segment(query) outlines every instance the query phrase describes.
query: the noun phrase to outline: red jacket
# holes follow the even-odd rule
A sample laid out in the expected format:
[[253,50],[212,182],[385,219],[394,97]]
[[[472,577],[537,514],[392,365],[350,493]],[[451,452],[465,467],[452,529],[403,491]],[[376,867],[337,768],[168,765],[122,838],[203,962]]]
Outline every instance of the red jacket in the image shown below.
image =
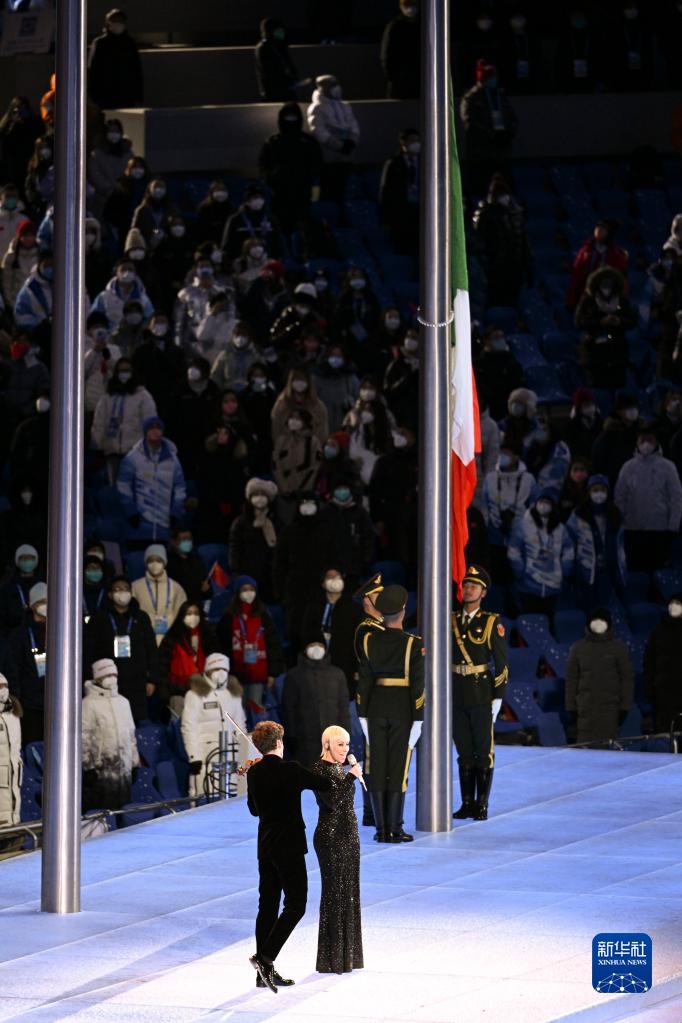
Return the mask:
[[[580,248],[575,258],[571,272],[571,276],[566,298],[566,304],[569,309],[574,310],[585,288],[588,277],[594,271],[603,266],[608,266],[619,271],[626,277],[629,257],[628,252],[611,242],[607,247],[605,252],[600,253],[596,250],[594,238],[590,238]],[[627,295],[627,279],[625,292]]]
[[239,613],[232,616],[231,630],[232,636],[231,661],[231,669],[242,683],[266,683],[269,674],[263,623],[259,614],[255,613],[252,605],[239,601]]
[[199,635],[199,644],[196,651],[184,640],[174,643],[172,650],[169,677],[170,684],[175,687],[189,688],[189,682],[191,675],[203,673],[206,657],[202,644],[199,628],[191,630],[192,635]]

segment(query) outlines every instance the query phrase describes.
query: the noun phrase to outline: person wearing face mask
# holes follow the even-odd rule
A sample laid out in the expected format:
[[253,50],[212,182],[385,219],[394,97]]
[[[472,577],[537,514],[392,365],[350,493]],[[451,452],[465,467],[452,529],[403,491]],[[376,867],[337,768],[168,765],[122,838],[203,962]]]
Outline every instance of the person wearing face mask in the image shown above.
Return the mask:
[[155,251],[167,235],[169,226],[169,218],[175,214],[174,204],[168,198],[166,181],[160,177],[154,177],[148,184],[142,201],[133,214],[131,229],[137,228],[141,233],[150,251]]
[[[188,349],[210,359],[218,350],[215,338],[216,330],[225,331],[227,321],[234,318],[232,299],[215,281],[215,268],[209,257],[202,256],[196,260],[192,282],[184,287],[178,292],[173,312],[175,344],[181,348]],[[204,322],[210,310],[215,317],[210,328]],[[215,309],[216,303],[223,303],[221,308]],[[200,326],[203,330],[199,341]],[[218,314],[223,314],[222,319],[218,319]]]
[[132,595],[131,584],[125,576],[115,574],[109,582],[106,601],[90,618],[84,629],[84,670],[86,680],[89,665],[104,658],[113,660],[117,668],[119,693],[129,701],[133,718],[136,724],[155,715],[155,693],[159,675],[157,646],[149,615],[140,609],[138,602]]
[[270,377],[268,368],[261,354],[258,360],[252,363],[247,373],[247,384],[240,396],[245,415],[252,427],[255,437],[252,453],[251,468],[257,476],[269,474],[271,470],[272,456],[271,415],[277,393],[276,383]]
[[377,327],[380,311],[380,307],[365,270],[360,267],[353,266],[348,270],[337,305],[331,331],[334,335],[339,337],[353,361],[362,360],[363,347],[370,344],[369,337]]
[[87,167],[87,179],[94,189],[94,195],[90,202],[90,207],[95,215],[100,216],[109,197],[113,192],[118,181],[124,173],[127,164],[132,155],[132,142],[124,133],[121,121],[117,119],[111,119],[105,123],[103,137],[98,138],[88,156]]
[[259,276],[262,268],[269,259],[268,254],[262,241],[258,236],[244,239],[241,255],[233,261],[233,271],[238,293],[242,295],[246,294],[250,286]]
[[399,348],[393,350],[394,354],[386,369],[383,379],[383,390],[388,406],[396,421],[417,436],[419,425],[418,419],[419,399],[419,338],[417,329],[408,329],[405,333]]
[[239,320],[235,325],[231,337],[212,365],[211,378],[221,391],[230,388],[239,394],[246,389],[248,372],[252,365],[260,360],[260,353],[254,341],[252,333],[248,324]]
[[376,555],[376,536],[369,513],[358,496],[358,491],[353,491],[353,479],[340,477],[336,480],[327,509],[327,515],[334,538],[335,553],[334,562],[346,576],[349,588],[354,590],[362,578],[366,577]]
[[[201,308],[205,298],[203,293],[197,294],[193,300],[196,304],[196,315],[200,317],[195,326],[195,316],[191,306],[187,309],[192,315],[188,326],[189,348],[208,360],[213,365],[223,352],[231,346],[232,338],[236,334],[248,342],[252,340],[251,328],[247,322],[237,319],[234,293],[231,288],[224,290],[217,287],[209,294],[207,304],[203,312]],[[246,346],[245,342],[234,347],[240,349]],[[192,329],[195,335],[192,340]]]
[[223,179],[215,179],[210,183],[207,194],[197,206],[196,233],[197,238],[209,240],[218,245],[221,241],[226,222],[229,217],[234,211],[227,186]]
[[667,601],[666,612],[659,623],[651,630],[646,642],[643,665],[645,697],[652,707],[654,729],[658,732],[669,732],[673,722],[682,711],[682,693],[679,682],[679,653],[682,636],[682,593],[674,593]]
[[419,0],[400,0],[399,13],[385,26],[382,38],[380,56],[382,68],[387,85],[386,95],[390,99],[418,99],[420,94],[421,74],[421,55],[420,36],[421,28],[419,6]]
[[41,254],[35,267],[29,274],[24,284],[18,292],[14,306],[14,318],[17,326],[26,330],[34,331],[43,324],[51,322],[53,297],[52,292],[52,283],[54,272],[52,254]]
[[20,700],[24,711],[22,726],[24,744],[43,740],[44,722],[45,688],[48,678],[46,653],[47,587],[45,582],[35,582],[29,590],[22,622],[9,631],[3,653],[2,669],[8,680],[10,692]]
[[519,525],[528,506],[531,494],[535,486],[535,480],[520,457],[520,449],[504,438],[501,443],[499,456],[495,468],[486,475],[483,486],[481,510],[486,524],[491,553],[491,564],[495,580],[501,583],[508,583],[510,574],[507,556],[507,546],[514,528]]
[[241,302],[241,311],[253,328],[256,336],[262,345],[273,348],[273,362],[277,362],[277,353],[269,340],[272,327],[280,315],[292,302],[293,296],[286,277],[284,264],[279,260],[268,260],[261,270],[259,276],[252,284]]
[[0,827],[7,827],[19,824],[21,817],[21,784],[23,772],[23,764],[21,756],[22,738],[21,718],[23,713],[20,701],[10,693],[8,680],[0,673],[0,772],[4,778],[3,784],[0,788]]
[[210,582],[207,577],[207,571],[202,558],[196,549],[192,531],[188,528],[176,527],[171,532],[167,567],[168,575],[178,583],[184,590],[189,600],[198,605],[203,606],[203,602],[210,600],[212,593]]
[[399,253],[410,256],[416,261],[419,249],[419,201],[421,170],[421,136],[416,128],[403,128],[399,135],[399,150],[384,163],[379,190],[379,222],[389,230],[393,244]]
[[401,313],[397,308],[390,307],[381,311],[377,325],[368,340],[368,344],[362,347],[357,354],[360,359],[358,366],[360,372],[382,380],[386,369],[390,362],[395,351],[399,348],[405,332],[405,326]]
[[318,627],[311,635],[306,637],[303,651],[298,656],[297,663],[285,675],[282,696],[282,713],[287,741],[286,746],[288,757],[310,768],[319,756],[319,737],[327,727],[338,722],[347,732],[350,728],[350,720],[347,682],[343,670],[333,665]]
[[249,477],[254,442],[253,429],[243,412],[239,395],[230,388],[222,393],[213,412],[209,434],[203,439],[198,478],[199,501],[197,529],[204,536],[227,536],[231,524],[242,505],[245,485]]
[[484,391],[488,397],[491,415],[494,420],[504,419],[509,394],[523,385],[523,370],[511,350],[504,331],[497,327],[490,327],[484,335],[483,350],[475,361],[475,371],[477,388]]
[[195,356],[188,361],[182,380],[178,384],[178,392],[167,418],[169,435],[176,438],[177,451],[186,479],[197,479],[204,440],[211,431],[215,407],[219,402],[221,393],[210,378],[210,365],[207,360],[199,356]]
[[467,163],[473,188],[479,194],[484,194],[492,175],[497,172],[505,173],[519,122],[513,107],[503,90],[499,88],[497,68],[484,57],[476,61],[476,84],[463,94],[460,104],[460,115],[463,121],[466,143]]
[[138,383],[130,358],[120,358],[115,364],[113,374],[96,406],[91,431],[91,444],[94,449],[103,452],[107,458],[111,483],[115,482],[121,458],[131,450],[142,435],[144,421],[157,413],[153,398],[147,390]]
[[289,643],[289,656],[295,657],[301,646],[301,630],[304,611],[323,574],[334,559],[334,537],[327,517],[315,495],[306,493],[298,495],[295,518],[280,531],[275,549],[273,574],[276,598],[284,605],[286,618],[286,633]]
[[485,270],[487,281],[487,306],[516,306],[522,287],[533,285],[532,257],[526,230],[524,210],[512,195],[510,187],[501,174],[494,174],[490,182],[487,197],[479,202],[473,217],[474,244]]
[[277,349],[286,351],[300,341],[305,331],[322,327],[317,311],[316,302],[317,294],[313,283],[304,281],[295,286],[292,303],[285,307],[272,325],[269,334],[269,340]]
[[576,742],[604,744],[617,738],[633,702],[634,692],[634,673],[628,650],[624,643],[613,636],[611,615],[606,608],[597,608],[588,615],[585,637],[575,642],[570,649],[566,669],[565,710],[577,723]]
[[578,387],[573,395],[571,410],[569,414],[569,419],[564,428],[563,437],[569,447],[574,458],[583,458],[589,460],[594,443],[601,432],[603,424],[603,420],[593,391],[586,387]]
[[172,343],[172,334],[170,321],[166,314],[157,311],[142,331],[140,343],[134,349],[132,359],[133,369],[138,380],[151,394],[161,417],[172,415],[183,380],[186,374],[186,355]]
[[594,474],[587,480],[587,495],[569,516],[566,526],[573,539],[576,553],[576,580],[580,595],[580,604],[587,607],[610,602],[615,595],[623,598],[627,579],[627,570],[621,513],[611,499],[609,482],[606,476]]
[[342,480],[350,482],[351,487],[355,490],[361,487],[360,477],[357,467],[350,459],[348,454],[350,442],[350,436],[344,431],[337,431],[329,436],[326,440],[322,451],[322,457],[316,477],[314,489],[319,498],[326,502],[330,500],[338,481]]
[[360,129],[350,104],[342,99],[342,88],[335,75],[321,75],[316,78],[311,103],[307,110],[307,121],[310,132],[320,145],[324,158],[321,177],[322,197],[327,200],[334,201],[341,205],[344,201],[351,157],[360,140]]
[[626,282],[623,275],[608,267],[602,267],[590,275],[575,311],[575,325],[584,332],[580,347],[580,362],[585,368],[589,386],[611,389],[623,386],[629,363],[629,348],[626,332],[637,325],[637,314],[626,296]]
[[314,243],[310,214],[311,201],[319,195],[322,164],[322,152],[319,142],[309,134],[303,131],[303,117],[298,103],[288,102],[278,112],[278,132],[267,139],[260,152],[259,161],[260,174],[273,194],[273,212],[282,228],[289,235],[295,231],[302,231],[308,251]]
[[311,416],[304,408],[291,412],[283,430],[274,437],[273,450],[273,474],[282,498],[292,502],[298,492],[312,490],[315,478],[322,455],[320,442],[313,433]]
[[43,128],[41,118],[35,114],[27,98],[22,96],[14,96],[10,102],[0,121],[0,180],[7,182],[21,181],[34,148],[35,141],[42,133]]
[[115,109],[140,106],[143,96],[143,75],[137,45],[127,30],[127,18],[125,12],[119,9],[113,9],[106,14],[103,33],[95,38],[90,47],[88,62],[88,89],[90,98],[102,109]]
[[634,457],[625,462],[619,473],[613,498],[623,516],[628,567],[630,571],[654,571],[665,566],[673,537],[679,530],[682,513],[682,487],[675,464],[663,456],[657,438],[651,426],[642,426],[638,432]]
[[14,238],[10,241],[9,246],[2,260],[1,276],[2,280],[2,296],[7,307],[13,308],[20,290],[27,280],[38,258],[38,250],[35,227],[31,221],[22,216],[17,225]]
[[577,458],[572,460],[563,484],[559,501],[559,513],[562,522],[566,522],[577,506],[583,503],[588,496],[588,482],[590,475],[590,466],[588,460]]
[[368,487],[377,460],[393,448],[392,430],[396,427],[392,413],[379,398],[369,401],[359,401],[356,407],[350,412],[344,425],[350,437],[349,457],[357,465],[362,483]]
[[[13,581],[12,564],[16,569],[15,552],[20,545],[27,544],[40,553],[46,551],[47,533],[47,479],[37,480],[22,471],[17,471],[11,479],[7,493],[8,505],[0,515],[0,563],[6,566],[5,582],[0,585],[0,639],[5,632],[4,624],[5,616],[4,606],[7,592],[11,601],[18,597],[18,592],[7,585]],[[16,607],[15,623],[20,622],[22,601]],[[25,587],[24,598],[29,590]]]
[[[304,611],[301,630],[304,636],[322,636],[331,663],[343,671],[347,688],[347,698],[353,705],[350,709],[351,717],[357,718],[354,709],[357,683],[358,659],[354,649],[354,638],[356,630],[365,617],[362,609],[352,596],[352,592],[342,572],[335,568],[328,568],[323,574],[321,588],[309,599]],[[359,759],[364,760],[364,745],[362,749],[354,749]]]
[[168,555],[163,544],[156,543],[149,545],[145,551],[145,575],[133,581],[131,589],[140,609],[148,614],[154,630],[158,647],[162,640],[178,617],[181,605],[187,601],[187,596],[181,585],[169,577],[167,570]]
[[[200,797],[206,795],[205,782],[208,757],[219,747],[220,733],[224,731],[228,733],[228,743],[239,743],[239,736],[230,718],[245,732],[246,724],[241,702],[242,689],[236,678],[230,674],[230,659],[222,653],[213,653],[206,659],[203,674],[193,674],[182,710],[181,731],[189,762],[189,795]],[[242,794],[246,786],[240,778],[241,783],[233,795]]]
[[0,587],[0,637],[6,637],[11,630],[20,624],[29,608],[29,594],[33,586],[44,579],[43,571],[38,571],[39,561],[38,551],[32,544],[21,543],[14,552],[14,571]]
[[342,345],[330,344],[326,350],[325,357],[313,371],[318,396],[327,409],[330,432],[335,432],[341,428],[345,415],[357,400],[359,383],[353,364],[348,359]]
[[266,689],[272,689],[275,679],[284,669],[284,659],[277,629],[260,592],[256,579],[248,575],[240,575],[235,580],[233,598],[223,614],[217,627],[217,636],[220,649],[229,653],[233,671],[244,689],[243,704],[250,726],[263,710]]
[[124,239],[129,229],[133,213],[143,199],[150,179],[149,169],[143,157],[131,156],[127,162],[124,172],[118,180],[114,189],[106,201],[101,214],[102,221],[114,234],[120,240]]
[[105,807],[112,810],[119,809],[130,801],[133,772],[140,762],[135,733],[135,724],[128,699],[120,694],[118,688],[118,670],[115,662],[107,657],[96,661],[92,666],[92,679],[85,682],[85,695],[82,702],[82,745],[83,786],[82,805],[83,811]]
[[329,433],[327,409],[317,396],[315,384],[307,372],[300,369],[290,370],[285,387],[276,400],[271,413],[273,442],[287,427],[292,412],[305,411],[310,416],[312,432],[321,447]]
[[34,150],[26,169],[26,178],[24,184],[24,192],[31,214],[38,220],[42,217],[48,205],[53,201],[54,191],[53,138],[47,134],[36,139]]
[[35,411],[35,403],[39,395],[49,393],[50,383],[50,373],[42,358],[42,352],[37,346],[38,335],[16,330],[10,348],[10,359],[3,364],[3,385],[4,435],[0,435],[0,449],[6,453],[13,430],[20,420],[29,416]]
[[221,241],[221,248],[229,265],[242,254],[245,240],[249,238],[258,238],[266,251],[275,256],[280,252],[277,232],[267,209],[265,192],[259,184],[250,184],[245,189],[243,202],[227,221]]
[[98,557],[86,555],[84,560],[83,579],[83,613],[85,625],[91,617],[103,605],[107,593],[102,562]]
[[50,423],[50,397],[48,391],[37,396],[34,406],[33,414],[20,422],[12,437],[9,453],[9,464],[10,478],[13,479],[22,474],[28,474],[31,478],[42,481],[41,487],[46,494],[46,482],[49,477]]
[[220,648],[213,628],[205,618],[202,602],[189,600],[182,603],[175,619],[167,632],[163,637],[158,651],[159,673],[159,694],[163,702],[169,704],[171,713],[177,717],[181,715],[184,701],[194,676],[202,674],[208,657]]
[[295,100],[299,75],[288,46],[286,26],[275,18],[268,17],[262,19],[260,23],[261,38],[254,51],[256,76],[259,94],[263,102],[274,103]]
[[272,571],[274,552],[277,541],[277,522],[275,518],[273,505],[278,492],[277,485],[272,481],[253,476],[246,484],[244,508],[231,525],[229,540],[229,563],[232,571],[240,575],[248,575],[257,581],[263,600],[267,603],[273,601],[272,582]]
[[672,457],[671,452],[671,443],[673,438],[682,425],[682,395],[678,389],[670,389],[662,396],[657,409],[657,414],[651,424],[660,444],[662,452],[668,457]]
[[625,462],[630,458],[635,447],[638,431],[643,424],[640,414],[636,395],[627,391],[619,391],[616,396],[611,414],[605,419],[602,430],[594,442],[590,459],[594,472],[606,475],[612,487],[615,485],[620,470]]
[[593,272],[603,267],[609,267],[626,277],[629,259],[628,252],[617,245],[615,241],[616,226],[611,221],[601,220],[596,223],[592,235],[583,243],[574,260],[566,300],[567,308],[571,311],[575,310],[587,284],[588,279]]
[[507,400],[507,417],[499,424],[505,440],[522,450],[524,446],[527,436],[533,432],[537,426],[536,416],[538,400],[535,392],[523,387],[512,390]]
[[116,484],[124,514],[129,524],[128,535],[137,539],[163,539],[169,535],[169,529],[189,510],[196,506],[196,502],[187,498],[185,480],[175,445],[164,437],[165,426],[162,420],[155,414],[144,419],[142,426],[142,437],[121,462],[116,480]]
[[137,275],[134,261],[127,259],[123,259],[116,262],[114,275],[109,281],[105,289],[97,295],[91,307],[91,312],[102,312],[106,316],[110,326],[115,329],[123,320],[125,303],[135,300],[141,304],[144,320],[148,320],[154,313],[154,308],[142,282]]
[[143,341],[146,323],[141,302],[134,300],[124,302],[121,321],[112,332],[112,339],[118,348],[132,356]]
[[512,530],[507,552],[521,606],[524,613],[543,613],[552,618],[558,596],[574,568],[575,553],[572,539],[567,527],[560,522],[558,511],[558,494],[552,489],[545,489],[540,491],[533,505],[528,508]]

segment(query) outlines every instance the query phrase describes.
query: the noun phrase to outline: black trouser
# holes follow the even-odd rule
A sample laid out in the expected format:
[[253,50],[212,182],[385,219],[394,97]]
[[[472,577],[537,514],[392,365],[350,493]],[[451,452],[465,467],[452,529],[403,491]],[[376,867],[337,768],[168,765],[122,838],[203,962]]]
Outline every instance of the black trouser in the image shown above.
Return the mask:
[[412,722],[408,720],[383,717],[370,717],[368,721],[369,739],[368,757],[369,767],[366,782],[370,791],[382,791],[405,792],[407,787],[407,781],[411,751],[407,748]]
[[458,755],[458,762],[461,767],[481,767],[492,768],[494,764],[494,747],[492,713],[492,708],[490,703],[467,707],[453,707],[453,736]]
[[[257,952],[273,962],[288,938],[305,913],[307,900],[308,881],[304,852],[287,853],[259,853],[259,905],[255,928]],[[284,894],[284,903],[281,915],[279,909],[282,894]]]
[[642,571],[651,572],[663,567],[667,560],[672,540],[674,534],[668,531],[648,530],[630,530],[626,529],[624,535],[627,566],[630,572]]

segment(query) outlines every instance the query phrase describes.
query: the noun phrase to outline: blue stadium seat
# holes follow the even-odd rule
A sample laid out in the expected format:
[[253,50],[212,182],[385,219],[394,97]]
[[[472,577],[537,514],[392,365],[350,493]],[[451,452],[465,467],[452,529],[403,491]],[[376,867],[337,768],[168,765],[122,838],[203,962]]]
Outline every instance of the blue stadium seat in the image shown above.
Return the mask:
[[668,600],[671,596],[677,593],[682,593],[682,568],[668,568],[655,571],[654,576],[655,582],[658,590],[664,600]]
[[549,628],[549,620],[546,614],[529,614],[521,614],[516,621],[517,633],[529,647],[541,653],[553,642]]
[[170,800],[179,798],[186,793],[181,791],[174,766],[172,760],[165,760],[160,762],[156,766],[156,783],[159,791],[163,799]]
[[24,776],[38,782],[42,782],[44,770],[44,743],[41,741],[36,741],[26,745],[23,750],[24,770]]
[[545,357],[541,350],[538,338],[532,334],[512,334],[506,337],[512,352],[524,371],[528,368],[534,366],[546,367],[547,365]]
[[598,191],[595,196],[599,211],[601,216],[619,221],[622,223],[629,220],[631,211],[631,201],[629,192],[613,188]]
[[549,712],[559,712],[564,709],[565,701],[565,680],[560,677],[546,677],[539,681],[537,699],[538,705],[542,711]]
[[127,576],[130,580],[134,580],[143,576],[145,572],[144,551],[130,551],[125,557],[125,568]]
[[312,203],[310,207],[311,215],[312,219],[320,223],[326,222],[331,228],[336,228],[339,218],[339,208],[337,203],[329,200],[321,200],[316,203]]
[[267,606],[269,612],[277,629],[280,641],[283,648],[287,647],[288,643],[286,635],[286,620],[283,607],[279,604],[272,604]]
[[585,611],[577,609],[575,610],[567,610],[557,611],[554,618],[554,633],[557,639],[561,643],[572,643],[583,637],[585,632],[586,620]]
[[577,356],[577,337],[575,333],[570,331],[548,331],[543,335],[542,346],[548,361],[554,363],[562,362],[562,360],[575,359]]
[[604,190],[608,190],[612,189],[615,183],[618,171],[617,165],[613,162],[600,161],[586,163],[583,168],[584,177],[589,190],[594,194]]
[[629,607],[636,604],[640,604],[648,601],[651,584],[651,574],[644,572],[628,572],[625,587],[625,601]]
[[512,332],[516,330],[518,325],[518,311],[515,307],[495,306],[487,308],[486,315],[486,319],[488,327],[497,327],[507,332]]
[[537,365],[524,368],[525,385],[535,391],[540,403],[552,403],[569,402],[569,397],[564,388],[555,369],[549,365],[545,366]]
[[565,677],[567,663],[571,645],[570,643],[563,643],[553,639],[544,651],[544,657],[547,664],[557,677]]
[[529,647],[527,648],[512,648],[508,650],[510,682],[521,685],[537,685],[537,672],[540,654],[536,648]]
[[649,602],[633,603],[629,610],[630,619],[632,631],[635,635],[643,637],[648,636],[652,629],[660,622],[663,612],[663,608],[658,604]]
[[229,571],[229,549],[226,544],[216,543],[206,543],[198,546],[197,551],[201,558],[208,573],[217,561],[225,571]]
[[371,567],[370,574],[381,573],[383,586],[392,585],[405,585],[406,577],[405,569],[401,562],[388,560],[383,561],[376,561]]
[[154,768],[162,758],[168,755],[168,749],[166,739],[166,728],[162,725],[146,721],[136,728],[136,739],[139,752],[150,768]]

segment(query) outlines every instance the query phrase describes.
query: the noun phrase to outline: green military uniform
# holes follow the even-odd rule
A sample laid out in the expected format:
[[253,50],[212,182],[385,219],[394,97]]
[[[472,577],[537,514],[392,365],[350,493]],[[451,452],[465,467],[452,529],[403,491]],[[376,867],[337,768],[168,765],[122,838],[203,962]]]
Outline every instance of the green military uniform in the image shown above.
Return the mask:
[[[487,803],[494,765],[494,747],[492,702],[504,698],[508,673],[508,662],[504,631],[499,615],[479,608],[470,617],[464,609],[452,614],[453,642],[453,736],[457,751],[463,802],[462,810],[454,816],[478,816],[478,810],[487,816]],[[470,566],[464,581],[476,582],[487,588],[490,584],[488,573],[476,566]],[[478,807],[474,807],[473,793],[474,781],[478,791]],[[492,671],[488,663],[492,660],[494,666]]]
[[[399,629],[377,623],[364,631],[360,653],[357,703],[359,717],[367,719],[369,738],[369,777],[368,782],[377,830],[377,840],[400,841],[407,839],[402,830],[402,814],[412,751],[408,742],[413,722],[423,721],[425,697],[422,642],[420,637],[408,634]],[[377,599],[377,609],[389,615],[388,606],[394,606],[398,612],[404,608],[408,593],[401,587],[387,587]]]

